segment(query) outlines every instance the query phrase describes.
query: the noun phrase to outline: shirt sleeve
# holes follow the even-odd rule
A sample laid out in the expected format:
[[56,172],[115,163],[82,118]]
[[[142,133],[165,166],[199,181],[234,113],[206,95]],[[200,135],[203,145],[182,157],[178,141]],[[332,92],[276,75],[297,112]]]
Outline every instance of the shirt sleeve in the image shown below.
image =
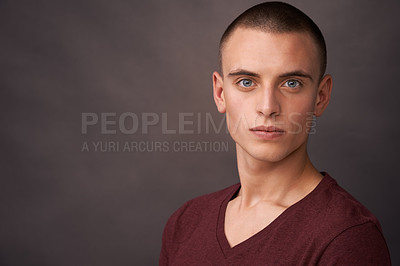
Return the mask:
[[381,232],[375,224],[371,222],[368,222],[363,224],[354,226],[347,229],[333,239],[324,252],[319,262],[319,265],[391,265],[390,254],[384,238]]

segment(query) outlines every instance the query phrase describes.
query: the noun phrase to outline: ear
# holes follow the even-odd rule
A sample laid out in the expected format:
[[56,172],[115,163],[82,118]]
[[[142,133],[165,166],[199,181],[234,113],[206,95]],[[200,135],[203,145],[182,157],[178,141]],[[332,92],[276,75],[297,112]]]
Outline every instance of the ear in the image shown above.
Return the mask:
[[215,103],[219,112],[221,113],[225,113],[226,111],[226,106],[224,94],[223,83],[223,79],[218,72],[213,72],[213,94]]
[[321,116],[324,111],[328,105],[331,97],[332,83],[332,76],[328,74],[324,76],[319,85],[317,93],[314,111],[315,116],[317,116],[317,117]]

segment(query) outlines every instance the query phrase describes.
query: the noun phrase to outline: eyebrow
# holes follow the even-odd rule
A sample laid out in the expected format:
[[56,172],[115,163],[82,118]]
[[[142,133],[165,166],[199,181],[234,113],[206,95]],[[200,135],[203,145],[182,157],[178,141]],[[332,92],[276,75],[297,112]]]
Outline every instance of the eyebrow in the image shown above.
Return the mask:
[[283,78],[287,77],[291,77],[294,76],[307,78],[311,80],[312,82],[313,80],[313,79],[311,75],[306,73],[307,72],[299,71],[293,71],[291,72],[285,73],[280,75],[279,77]]
[[241,70],[239,70],[232,72],[229,73],[228,76],[250,76],[259,78],[260,76],[260,75],[254,72],[249,71],[240,69]]
[[[295,71],[293,71],[281,74],[281,75],[278,76],[281,78],[291,77],[294,76],[307,78],[313,81],[313,79],[311,75],[299,70]],[[249,71],[241,69],[229,73],[228,76],[250,76],[259,78],[260,76],[260,75],[254,72]]]

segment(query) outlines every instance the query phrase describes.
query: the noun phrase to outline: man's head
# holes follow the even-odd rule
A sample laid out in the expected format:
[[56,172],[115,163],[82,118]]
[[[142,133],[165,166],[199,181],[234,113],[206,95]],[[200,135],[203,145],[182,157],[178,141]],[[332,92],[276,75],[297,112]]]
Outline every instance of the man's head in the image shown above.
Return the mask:
[[228,28],[221,40],[221,55],[222,65],[221,74],[213,72],[214,97],[218,110],[226,115],[228,129],[237,146],[237,154],[247,154],[256,159],[271,162],[277,162],[289,157],[297,151],[305,155],[308,135],[313,124],[313,116],[321,116],[329,102],[332,84],[331,75],[322,75],[325,71],[325,45],[321,34],[315,34],[315,25],[306,15],[289,5],[275,2],[262,4],[248,10],[233,22]]
[[234,31],[238,28],[249,28],[271,33],[288,33],[299,32],[309,34],[315,42],[317,46],[320,59],[320,79],[324,74],[326,69],[327,59],[326,45],[323,35],[318,27],[308,16],[298,9],[286,3],[280,2],[265,2],[252,7],[244,12],[231,23],[225,31],[221,38],[219,48],[220,66],[222,72],[223,56],[223,50],[226,43]]

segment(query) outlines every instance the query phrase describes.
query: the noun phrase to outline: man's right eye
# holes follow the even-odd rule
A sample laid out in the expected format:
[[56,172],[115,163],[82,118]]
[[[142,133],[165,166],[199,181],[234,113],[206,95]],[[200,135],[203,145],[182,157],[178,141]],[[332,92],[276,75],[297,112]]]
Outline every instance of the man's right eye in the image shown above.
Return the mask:
[[249,79],[243,79],[239,81],[238,84],[243,87],[248,88],[254,85],[253,81]]

